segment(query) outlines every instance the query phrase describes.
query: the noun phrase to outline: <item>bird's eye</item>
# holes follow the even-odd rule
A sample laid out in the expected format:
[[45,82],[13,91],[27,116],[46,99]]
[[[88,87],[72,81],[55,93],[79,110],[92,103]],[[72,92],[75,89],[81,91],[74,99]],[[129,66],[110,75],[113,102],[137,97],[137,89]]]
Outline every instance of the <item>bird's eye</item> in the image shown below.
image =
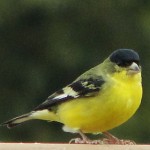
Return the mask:
[[131,62],[126,62],[125,61],[124,66],[129,66],[133,63]]
[[118,64],[117,65],[121,67],[127,67],[131,65],[133,63],[130,61],[121,61],[123,62],[118,62]]
[[131,60],[133,61],[126,61],[118,62],[117,65],[121,67],[127,67],[130,66],[134,61],[139,67],[139,61],[135,61]]

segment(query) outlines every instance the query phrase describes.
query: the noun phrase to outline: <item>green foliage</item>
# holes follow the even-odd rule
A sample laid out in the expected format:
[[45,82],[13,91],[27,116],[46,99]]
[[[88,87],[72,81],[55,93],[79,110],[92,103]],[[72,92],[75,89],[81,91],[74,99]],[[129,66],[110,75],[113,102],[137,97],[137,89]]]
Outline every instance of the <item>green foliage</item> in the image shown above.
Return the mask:
[[[8,119],[27,112],[31,110],[47,98],[50,94],[74,80],[80,74],[84,71],[98,64],[114,50],[120,48],[131,48],[136,50],[140,53],[143,70],[143,81],[144,93],[142,105],[136,115],[125,124],[111,131],[121,138],[133,139],[140,143],[148,143],[150,140],[150,130],[149,107],[150,103],[149,99],[150,79],[149,67],[150,45],[150,1],[144,1],[128,0],[124,1],[114,0],[105,1],[95,0],[96,1],[88,0],[83,1],[79,0],[23,0],[19,1],[15,0],[1,0],[0,3],[0,93],[1,97],[0,106],[0,117],[2,122]],[[61,131],[61,124],[55,123],[50,123],[39,121],[33,121],[10,130],[0,126],[0,140],[3,142],[17,141],[18,142],[58,142],[68,141],[71,137],[77,137],[77,135],[72,135]]]

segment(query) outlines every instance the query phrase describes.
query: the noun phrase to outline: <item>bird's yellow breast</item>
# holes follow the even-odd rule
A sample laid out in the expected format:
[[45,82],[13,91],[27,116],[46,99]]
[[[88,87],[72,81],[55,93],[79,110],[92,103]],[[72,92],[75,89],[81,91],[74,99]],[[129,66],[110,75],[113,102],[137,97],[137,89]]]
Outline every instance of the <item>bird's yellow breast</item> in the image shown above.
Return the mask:
[[80,98],[63,103],[60,105],[58,107],[57,117],[59,118],[57,121],[61,122],[67,126],[74,129],[79,129],[86,133],[102,132],[113,128],[123,123],[129,119],[135,112],[138,108],[140,104],[142,96],[141,75],[140,73],[130,76],[126,75],[126,71],[121,73],[115,73],[112,77],[108,76],[106,79],[106,82],[101,90],[97,96],[91,97],[86,97]]

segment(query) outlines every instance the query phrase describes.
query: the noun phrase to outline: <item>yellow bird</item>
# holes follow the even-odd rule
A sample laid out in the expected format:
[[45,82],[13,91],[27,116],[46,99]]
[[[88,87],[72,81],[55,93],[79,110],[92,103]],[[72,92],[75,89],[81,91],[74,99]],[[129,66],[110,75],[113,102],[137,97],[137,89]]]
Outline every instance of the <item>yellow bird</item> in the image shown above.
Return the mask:
[[129,49],[119,49],[114,51],[111,55],[100,64],[93,68],[87,71],[70,84],[54,93],[47,98],[47,100],[30,112],[21,116],[12,119],[8,121],[3,123],[2,125],[7,125],[8,128],[10,128],[20,124],[23,122],[34,119],[38,119],[50,121],[54,121],[59,122],[63,124],[63,130],[67,132],[78,133],[81,135],[82,139],[75,142],[78,143],[91,143],[84,133],[98,133],[102,132],[106,134],[111,139],[106,142],[110,143],[116,138],[105,132],[116,127],[127,121],[136,111],[141,103],[142,93],[142,85],[140,61],[138,53],[133,50]]

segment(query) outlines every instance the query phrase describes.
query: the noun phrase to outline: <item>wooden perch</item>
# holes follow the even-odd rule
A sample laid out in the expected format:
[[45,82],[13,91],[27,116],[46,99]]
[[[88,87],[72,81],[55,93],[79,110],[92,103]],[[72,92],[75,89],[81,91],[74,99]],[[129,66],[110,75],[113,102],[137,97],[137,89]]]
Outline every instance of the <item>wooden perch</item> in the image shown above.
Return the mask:
[[0,143],[0,150],[150,150],[150,145],[97,145],[81,144],[53,144],[31,143]]

